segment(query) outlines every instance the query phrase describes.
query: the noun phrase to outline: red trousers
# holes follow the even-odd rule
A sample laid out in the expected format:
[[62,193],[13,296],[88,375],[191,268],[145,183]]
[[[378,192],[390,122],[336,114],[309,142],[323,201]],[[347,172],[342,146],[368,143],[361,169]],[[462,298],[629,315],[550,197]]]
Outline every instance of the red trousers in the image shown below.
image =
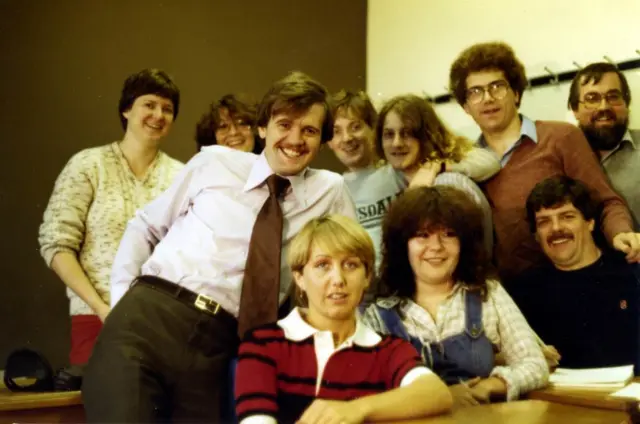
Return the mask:
[[70,365],[83,365],[87,363],[91,354],[98,335],[102,327],[102,323],[97,315],[76,315],[71,317],[71,338],[70,361]]

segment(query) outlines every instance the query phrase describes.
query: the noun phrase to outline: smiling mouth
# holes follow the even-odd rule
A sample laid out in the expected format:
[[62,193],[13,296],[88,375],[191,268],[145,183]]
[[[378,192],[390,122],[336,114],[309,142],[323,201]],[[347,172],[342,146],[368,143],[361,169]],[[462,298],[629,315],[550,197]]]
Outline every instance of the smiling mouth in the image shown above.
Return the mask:
[[349,154],[354,153],[359,150],[360,146],[360,144],[356,142],[352,142],[354,143],[349,143],[342,145],[341,150]]
[[163,129],[163,125],[155,125],[147,124],[145,125],[153,130],[158,131],[159,131]]
[[348,296],[348,294],[344,293],[334,293],[327,296],[328,299],[340,301],[346,299]]
[[446,258],[427,258],[429,259],[425,259],[425,261],[432,265],[440,265],[446,262]]
[[302,149],[295,149],[283,147],[279,148],[279,149],[285,157],[289,158],[290,159],[297,159],[305,155],[306,151]]
[[244,144],[245,139],[235,139],[227,142],[227,145],[230,146],[236,146]]
[[558,237],[556,238],[550,239],[548,242],[549,245],[554,246],[563,245],[572,241],[573,241],[573,237]]

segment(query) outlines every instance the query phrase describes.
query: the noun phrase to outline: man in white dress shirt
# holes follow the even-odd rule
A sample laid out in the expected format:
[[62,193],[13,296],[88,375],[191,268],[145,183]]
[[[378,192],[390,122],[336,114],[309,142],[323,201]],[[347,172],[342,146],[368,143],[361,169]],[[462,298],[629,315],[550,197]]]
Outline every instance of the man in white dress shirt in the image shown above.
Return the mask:
[[[163,422],[168,421],[219,422],[223,396],[228,388],[227,371],[229,359],[236,354],[238,342],[238,317],[243,315],[240,308],[250,243],[258,217],[273,192],[266,183],[274,173],[284,178],[286,189],[280,201],[283,249],[309,219],[329,213],[339,213],[355,218],[354,206],[342,177],[334,172],[307,168],[322,144],[333,137],[333,121],[325,88],[304,74],[293,73],[274,84],[263,99],[258,115],[259,134],[265,139],[265,149],[260,156],[220,146],[207,147],[189,161],[168,190],[136,214],[127,227],[114,262],[111,284],[111,312],[99,337],[85,374],[83,397],[88,422]],[[279,296],[273,295],[282,303],[287,299],[292,279],[281,254],[279,275]],[[279,240],[268,240],[277,248]]]

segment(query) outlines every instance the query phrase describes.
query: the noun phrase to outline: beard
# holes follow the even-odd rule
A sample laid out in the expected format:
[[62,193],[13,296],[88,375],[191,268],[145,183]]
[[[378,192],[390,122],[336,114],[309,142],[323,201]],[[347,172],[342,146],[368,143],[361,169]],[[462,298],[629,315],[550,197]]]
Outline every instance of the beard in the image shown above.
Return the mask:
[[[614,149],[618,146],[627,130],[629,121],[628,117],[621,121],[617,118],[613,112],[608,110],[604,110],[593,116],[589,125],[579,125],[593,150],[598,151],[606,151]],[[597,127],[596,124],[597,119],[603,116],[615,119],[614,125],[609,127]]]

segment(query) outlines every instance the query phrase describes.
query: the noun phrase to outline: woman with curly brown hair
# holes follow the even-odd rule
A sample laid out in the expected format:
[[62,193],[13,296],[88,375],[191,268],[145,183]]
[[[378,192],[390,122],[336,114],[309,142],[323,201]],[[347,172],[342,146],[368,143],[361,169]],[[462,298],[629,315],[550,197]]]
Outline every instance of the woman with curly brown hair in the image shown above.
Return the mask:
[[[449,385],[456,405],[461,406],[488,402],[494,399],[516,399],[522,394],[543,386],[548,379],[548,368],[534,334],[520,311],[499,282],[491,277],[491,271],[483,244],[482,212],[466,194],[452,187],[435,186],[410,189],[398,198],[390,208],[383,225],[383,261],[381,269],[381,296],[365,311],[364,321],[379,333],[396,335],[411,341],[421,354],[426,363]],[[495,366],[494,353],[501,353],[507,363],[503,366]]]
[[200,119],[196,127],[196,141],[199,152],[203,147],[217,144],[241,151],[260,154],[264,148],[256,132],[256,107],[239,99],[236,95],[229,94],[222,97],[218,101],[211,104],[208,110]]

